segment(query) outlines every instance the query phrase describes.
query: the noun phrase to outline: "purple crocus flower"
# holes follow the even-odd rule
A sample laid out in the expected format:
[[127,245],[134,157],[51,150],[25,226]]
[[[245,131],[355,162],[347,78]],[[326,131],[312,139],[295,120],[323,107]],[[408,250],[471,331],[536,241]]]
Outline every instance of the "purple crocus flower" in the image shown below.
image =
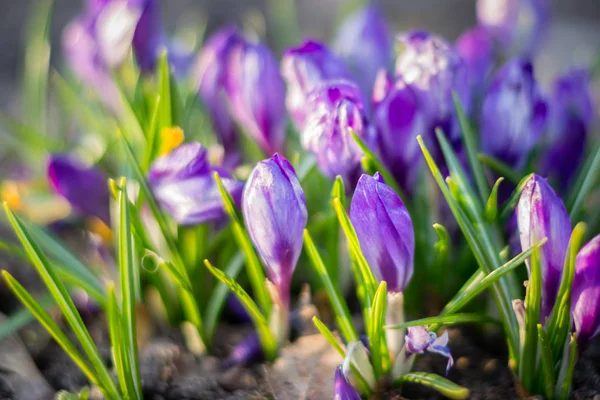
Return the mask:
[[281,73],[287,85],[287,90],[285,103],[288,111],[298,130],[303,130],[305,121],[307,108],[306,104],[308,95],[326,80],[333,79],[351,79],[351,75],[342,59],[335,55],[326,45],[316,41],[304,41],[300,46],[289,49],[284,53],[281,63]]
[[306,116],[306,122],[305,127],[301,133],[301,141],[304,148],[316,156],[319,167],[324,174],[332,179],[339,175],[343,177],[347,184],[353,184],[356,173],[359,171],[362,152],[352,137],[349,129],[352,128],[356,134],[369,144],[373,142],[374,130],[368,123],[366,119],[366,113],[358,86],[348,81],[334,80],[324,83],[312,92],[308,98],[309,111]]
[[371,93],[376,76],[380,68],[387,68],[391,61],[392,39],[384,17],[379,7],[374,4],[368,4],[345,19],[339,27],[333,47],[345,60],[365,95]]
[[208,111],[212,120],[213,127],[222,144],[226,151],[234,149],[237,141],[236,136],[236,129],[228,109],[228,102],[225,92],[225,87],[229,71],[230,60],[235,49],[244,45],[245,41],[235,27],[225,27],[213,34],[206,42],[199,56],[195,67],[198,85],[198,93]]
[[591,241],[581,248],[576,258],[575,267],[575,272],[571,296],[571,312],[578,341],[583,345],[600,333],[600,234],[594,237]]
[[481,147],[484,152],[497,158],[516,168],[521,168],[525,163],[530,152],[536,145],[546,125],[547,113],[547,106],[541,95],[535,78],[532,64],[526,60],[517,58],[507,62],[497,73],[493,81],[484,95],[480,119]]
[[551,313],[556,297],[560,283],[567,249],[571,233],[571,225],[568,214],[563,203],[544,178],[534,174],[526,183],[521,195],[517,208],[518,225],[520,236],[521,248],[525,251],[544,238],[549,241],[540,249],[540,262],[542,277],[542,295],[541,314],[542,322]]
[[454,140],[459,138],[459,127],[453,104],[452,93],[456,92],[467,114],[471,111],[471,92],[465,63],[454,47],[440,37],[423,31],[414,31],[401,36],[398,40],[402,50],[396,61],[396,78],[400,79],[417,91],[421,102],[421,107],[428,119],[428,134],[433,136],[436,128],[441,128],[450,139]]
[[244,366],[256,362],[258,362],[264,359],[264,355],[259,338],[257,333],[252,333],[246,337],[239,344],[235,346],[228,358],[224,361],[222,366],[225,370],[237,365]]
[[68,200],[73,207],[85,215],[94,216],[102,220],[104,224],[110,225],[109,200],[109,195],[107,179],[103,173],[98,169],[86,166],[76,158],[62,154],[50,155],[47,168],[47,173],[49,181],[54,190],[63,197]]
[[242,208],[246,225],[249,235],[264,263],[270,279],[275,285],[279,292],[280,299],[284,307],[289,308],[289,288],[293,272],[301,252],[303,232],[307,222],[307,212],[304,194],[292,165],[282,156],[275,154],[272,158],[259,162],[250,175],[243,193]]
[[457,40],[456,45],[457,51],[465,62],[468,73],[468,78],[473,92],[477,94],[483,90],[485,81],[492,68],[494,60],[493,44],[491,36],[487,30],[479,26],[466,30]]
[[380,155],[394,177],[406,193],[411,193],[417,179],[420,165],[423,159],[416,137],[426,131],[426,118],[420,107],[418,96],[412,88],[400,81],[395,85],[386,84],[390,81],[383,70],[379,75],[375,86],[373,114],[372,121],[377,131],[376,140]]
[[224,216],[222,198],[213,176],[213,172],[218,172],[226,188],[231,194],[235,201],[239,203],[244,184],[236,180],[225,170],[209,164],[207,150],[199,143],[182,144],[170,153],[157,159],[150,168],[148,175],[148,181],[159,204],[181,225],[194,225],[216,220]]
[[363,254],[376,278],[387,283],[387,289],[389,293],[403,292],[411,279],[413,271],[415,238],[412,221],[407,209],[395,191],[385,184],[380,174],[376,173],[373,177],[363,174],[360,178],[353,196],[350,211],[350,219],[355,229]]
[[231,107],[232,114],[240,126],[246,130],[268,154],[283,151],[285,135],[286,112],[284,103],[285,99],[285,89],[283,81],[280,75],[278,61],[264,44],[256,44],[248,43],[242,46],[236,46],[232,53],[226,83],[226,88]]
[[347,377],[347,371],[343,370],[342,366],[339,366],[335,372],[334,396],[333,399],[336,400],[361,400],[360,396],[350,383]]
[[453,358],[448,347],[448,332],[446,331],[439,337],[433,332],[428,332],[423,326],[419,326],[415,327],[409,327],[408,332],[405,338],[406,342],[406,350],[407,354],[420,354],[426,351],[439,354],[449,359],[446,368],[446,374],[448,373],[453,364]]
[[541,173],[555,179],[559,184],[562,192],[566,191],[572,182],[575,173],[582,162],[589,133],[590,126],[594,118],[594,107],[590,87],[591,76],[589,70],[581,68],[575,68],[560,76],[554,83],[552,94],[549,100],[549,109],[548,128],[546,132],[546,142],[547,150],[544,154],[541,164]]
[[550,14],[550,2],[546,0],[477,0],[477,17],[480,25],[484,27],[489,31],[505,53],[532,56],[539,47],[549,24]]

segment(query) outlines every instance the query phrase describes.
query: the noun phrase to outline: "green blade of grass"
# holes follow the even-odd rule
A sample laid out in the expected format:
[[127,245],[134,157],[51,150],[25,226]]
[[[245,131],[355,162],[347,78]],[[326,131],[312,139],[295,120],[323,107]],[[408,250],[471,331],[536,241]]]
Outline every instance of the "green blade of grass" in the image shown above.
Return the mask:
[[146,136],[146,146],[143,160],[143,164],[141,165],[142,171],[147,172],[155,156],[156,138],[158,134],[158,117],[161,103],[161,99],[160,95],[156,97],[151,114],[150,122],[147,129]]
[[213,175],[217,184],[223,200],[224,208],[231,220],[233,233],[236,241],[244,253],[246,258],[246,269],[253,293],[257,300],[257,302],[266,315],[270,313],[271,301],[265,283],[265,276],[262,268],[262,264],[257,255],[248,233],[243,223],[243,219],[235,206],[233,199],[230,194],[224,186],[217,171]]
[[579,174],[572,189],[568,204],[569,215],[572,223],[576,222],[579,213],[587,196],[593,188],[595,183],[597,183],[600,176],[600,143],[598,143],[594,152],[590,156],[584,165]]
[[260,310],[257,305],[241,286],[236,281],[229,277],[222,271],[216,268],[206,259],[204,263],[208,270],[221,282],[227,285],[230,290],[236,295],[248,313],[256,328],[266,360],[273,360],[277,354],[278,349],[276,339],[274,335],[270,330],[267,320]]
[[526,290],[525,303],[525,332],[523,344],[520,353],[518,365],[519,378],[522,385],[533,393],[533,385],[537,382],[536,370],[538,350],[537,348],[538,340],[538,331],[537,326],[540,320],[540,316],[542,289],[542,279],[539,253],[538,249],[533,251],[530,261],[530,276]]
[[77,310],[64,285],[35,241],[33,241],[30,235],[20,220],[5,202],[4,207],[8,219],[16,234],[29,256],[33,264],[64,316],[73,331],[86,355],[89,359],[98,376],[97,381],[110,397],[117,397],[117,389],[107,368],[104,364],[102,358],[92,340]]
[[50,315],[45,311],[43,306],[28,293],[19,282],[14,279],[7,271],[2,271],[2,277],[10,290],[38,321],[68,355],[90,381],[92,383],[96,385],[100,385],[95,372],[84,357],[61,329],[54,321]]
[[568,400],[571,390],[572,381],[577,358],[577,342],[575,333],[570,335],[570,340],[565,347],[568,351],[568,357],[563,357],[564,368],[561,368],[557,382],[557,389],[556,398],[560,400]]
[[505,177],[509,181],[515,185],[519,183],[521,179],[522,174],[516,171],[506,164],[497,159],[487,155],[480,153],[476,156],[480,162],[487,166],[493,171],[499,175]]
[[410,321],[399,324],[389,325],[385,326],[386,329],[404,329],[409,327],[433,325],[437,327],[447,325],[469,323],[498,323],[500,322],[486,315],[471,313],[459,313],[445,316],[430,317],[411,321]]
[[164,270],[175,283],[188,292],[192,293],[193,289],[187,275],[183,275],[180,271],[172,262],[164,260],[151,250],[146,249],[144,256],[142,259],[142,264],[145,270],[152,272],[158,271],[160,269]]
[[398,378],[395,382],[398,383],[416,383],[433,389],[449,399],[458,400],[468,399],[470,394],[469,390],[452,382],[447,379],[433,373],[419,372],[412,372],[414,373],[409,373]]
[[[36,318],[28,308],[23,308],[9,315],[6,320],[4,320],[0,326],[0,341],[24,327],[26,326]],[[52,299],[49,295],[45,295],[37,301],[42,309],[45,310],[51,307],[54,303]]]
[[492,191],[486,205],[484,213],[484,219],[489,223],[493,223],[496,221],[498,214],[498,189],[504,178],[500,176],[496,181],[492,189]]
[[549,345],[549,341],[542,325],[537,323],[538,339],[538,344],[540,351],[540,362],[542,370],[543,378],[544,394],[548,400],[553,400],[554,396],[555,386],[556,385],[554,375],[554,363],[552,357],[552,351]]
[[522,192],[529,179],[534,175],[532,174],[528,174],[519,181],[516,188],[513,192],[503,208],[500,214],[500,219],[506,219],[516,206],[520,198]]
[[389,372],[390,363],[386,340],[385,331],[384,327],[387,301],[387,285],[385,281],[381,281],[379,286],[375,293],[370,318],[368,322],[370,327],[367,332],[369,337],[371,362],[377,379],[385,375]]
[[122,392],[126,398],[131,398],[133,391],[130,376],[131,372],[127,364],[127,359],[125,339],[122,331],[123,323],[117,299],[115,293],[114,282],[109,282],[108,288],[107,324],[108,324],[112,358],[114,367]]
[[161,100],[158,112],[158,125],[159,129],[165,127],[171,127],[173,124],[172,118],[171,97],[170,80],[168,56],[167,51],[165,50],[161,52],[158,60],[157,75],[157,80],[160,84],[158,89]]
[[344,299],[339,291],[330,278],[326,268],[310,235],[308,230],[304,230],[304,248],[317,274],[320,278],[327,293],[336,318],[337,325],[343,337],[347,343],[359,340],[358,335],[354,327],[348,307]]

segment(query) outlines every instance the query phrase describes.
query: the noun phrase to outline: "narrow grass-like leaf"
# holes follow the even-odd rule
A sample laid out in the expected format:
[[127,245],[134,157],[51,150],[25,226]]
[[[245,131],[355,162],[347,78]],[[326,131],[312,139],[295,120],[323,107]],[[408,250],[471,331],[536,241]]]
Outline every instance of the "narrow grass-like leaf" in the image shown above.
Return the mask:
[[447,379],[433,373],[419,372],[412,372],[398,378],[395,382],[398,383],[415,383],[434,389],[444,396],[454,400],[460,400],[467,399],[470,394],[469,390],[452,382]]
[[509,181],[514,184],[518,184],[522,178],[522,174],[520,173],[501,161],[485,154],[480,153],[476,156],[480,162],[487,166],[493,171],[497,174],[504,177]]
[[[314,316],[312,320],[314,324],[317,329],[332,346],[338,353],[342,359],[346,359],[346,353],[338,341],[333,334],[327,327],[318,317]],[[367,383],[366,379],[360,374],[360,372],[353,363],[350,363],[351,370],[354,374],[361,389],[361,393],[366,394],[371,394],[371,389]]]
[[343,297],[328,275],[327,270],[313,241],[307,229],[304,229],[304,248],[311,262],[322,282],[325,290],[327,293],[336,317],[336,322],[344,339],[348,342],[360,340],[354,327],[348,307]]
[[448,254],[451,247],[450,244],[450,237],[447,231],[443,225],[437,223],[432,225],[434,229],[438,238],[438,239],[434,246],[434,249],[439,259],[447,259]]
[[524,387],[533,392],[533,386],[537,380],[536,372],[538,349],[537,350],[538,338],[538,331],[537,326],[540,320],[540,316],[542,289],[542,278],[539,251],[535,248],[530,259],[530,276],[526,291],[525,302],[525,334],[522,348],[520,350],[520,356],[518,365],[519,379]]
[[596,147],[595,151],[591,155],[584,165],[579,174],[571,191],[571,196],[568,202],[569,215],[572,223],[575,223],[584,201],[600,177],[600,141]]
[[455,110],[457,114],[461,130],[461,134],[469,163],[481,201],[485,202],[489,195],[489,189],[486,181],[484,172],[481,164],[477,158],[477,149],[478,147],[476,135],[465,113],[459,98],[456,93],[452,94]]
[[127,363],[127,359],[126,340],[122,331],[123,323],[119,305],[116,297],[114,283],[110,282],[108,285],[108,292],[107,319],[111,348],[112,359],[117,377],[121,388],[121,392],[128,398],[132,397],[133,389],[131,382],[131,372]]
[[165,50],[160,53],[158,60],[157,75],[157,79],[159,86],[158,90],[161,100],[158,112],[158,125],[159,129],[165,127],[171,127],[173,123],[172,120],[171,97],[170,78],[168,56],[167,51]]
[[498,214],[498,189],[504,178],[500,176],[496,181],[492,189],[492,191],[488,199],[484,213],[484,219],[489,223],[493,223],[496,221]]
[[123,340],[123,351],[129,395],[133,399],[142,399],[141,379],[138,360],[137,336],[136,327],[136,290],[139,286],[139,271],[133,260],[134,249],[132,244],[129,203],[125,179],[123,178],[120,183],[120,189],[118,201],[119,207],[119,219],[118,252],[120,279],[120,289],[122,300],[122,317],[121,340]]
[[85,375],[93,384],[99,385],[100,383],[95,372],[88,362],[48,313],[44,310],[43,306],[30,295],[25,288],[6,271],[2,271],[2,277],[10,290],[33,315],[59,345],[69,356]]
[[576,257],[582,244],[586,229],[586,223],[579,223],[573,229],[567,250],[564,265],[561,282],[554,306],[549,321],[547,332],[550,339],[553,352],[554,359],[558,359],[564,348],[564,344],[571,329],[571,321],[570,308],[572,284],[574,278]]
[[256,328],[266,360],[273,360],[277,354],[278,351],[276,338],[270,330],[267,320],[260,310],[257,305],[241,286],[233,279],[229,277],[222,271],[212,266],[208,260],[203,261],[208,270],[221,282],[227,285],[230,290],[236,295],[248,313]]
[[100,385],[107,394],[114,398],[113,393],[116,393],[116,387],[108,370],[104,364],[102,358],[92,340],[77,310],[64,285],[37,244],[32,240],[30,235],[20,220],[5,202],[4,207],[8,220],[32,262],[56,303],[63,313],[69,325],[73,331],[85,353],[96,371]]
[[[213,290],[208,303],[205,309],[204,318],[204,322],[205,336],[207,341],[206,345],[210,347],[211,342],[218,323],[218,319],[229,292],[228,286],[224,282],[219,282]],[[235,279],[240,272],[244,264],[244,256],[242,252],[238,252],[233,257],[224,271],[225,274],[232,279]]]
[[370,351],[371,361],[375,374],[376,380],[389,372],[390,363],[389,358],[389,353],[387,348],[385,332],[384,328],[387,302],[387,285],[385,281],[381,281],[379,286],[376,290],[370,315],[369,321],[365,322],[369,325],[368,333],[370,345]]
[[332,200],[336,198],[339,198],[341,203],[344,204],[346,203],[346,199],[345,186],[342,177],[338,175],[335,179],[331,192],[330,199]]
[[[27,325],[36,318],[35,317],[28,308],[23,308],[13,313],[4,320],[0,326],[0,342],[6,337],[16,332]],[[37,301],[43,310],[51,307],[54,303],[49,295],[45,295]]]
[[142,265],[147,271],[152,272],[162,269],[166,272],[173,281],[183,289],[191,293],[193,290],[187,274],[182,274],[181,272],[172,262],[164,260],[151,250],[146,249],[144,256],[142,259]]
[[405,195],[393,176],[385,166],[360,137],[356,133],[353,129],[349,128],[351,135],[362,151],[367,161],[362,164],[368,168],[364,169],[371,175],[378,171],[384,179],[386,184],[392,188],[400,197],[405,204],[409,204],[409,198]]
[[161,99],[160,95],[156,97],[154,102],[149,124],[146,133],[146,146],[144,156],[143,164],[141,165],[142,171],[147,172],[155,156],[156,138],[158,134],[158,117],[161,104]]
[[568,349],[568,358],[563,356],[563,362],[565,366],[565,369],[561,371],[557,380],[557,392],[556,397],[560,400],[568,400],[571,390],[572,381],[577,358],[577,342],[575,333],[571,334],[569,343],[564,347]]
[[540,351],[540,361],[543,377],[544,394],[548,400],[553,400],[555,389],[554,364],[555,364],[552,358],[552,352],[548,338],[541,324],[537,324],[538,338],[538,344]]
[[271,301],[265,283],[265,277],[262,265],[254,248],[248,233],[243,223],[243,218],[236,208],[233,199],[230,194],[224,186],[218,173],[214,172],[214,178],[220,191],[223,201],[225,210],[232,222],[232,228],[235,238],[245,255],[246,259],[246,270],[249,278],[253,293],[262,310],[268,315],[271,305]]
[[534,175],[532,174],[528,174],[519,181],[516,188],[511,195],[509,199],[506,203],[500,214],[500,219],[506,219],[516,206],[520,198],[522,192],[529,179]]
[[433,325],[439,327],[439,326],[456,324],[471,323],[498,323],[500,322],[486,315],[470,313],[460,313],[451,315],[431,317],[410,321],[399,324],[389,325],[385,326],[386,329],[404,329],[409,327]]

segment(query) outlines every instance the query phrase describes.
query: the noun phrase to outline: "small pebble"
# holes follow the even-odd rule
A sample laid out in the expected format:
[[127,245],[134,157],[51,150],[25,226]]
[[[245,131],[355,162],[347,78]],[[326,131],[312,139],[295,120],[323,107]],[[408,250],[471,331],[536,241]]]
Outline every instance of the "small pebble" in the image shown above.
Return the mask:
[[470,361],[468,358],[464,357],[461,357],[457,359],[456,363],[456,367],[460,369],[464,369],[470,366]]
[[487,374],[491,374],[496,371],[498,364],[497,360],[495,359],[490,359],[486,361],[485,362],[483,368],[484,372]]

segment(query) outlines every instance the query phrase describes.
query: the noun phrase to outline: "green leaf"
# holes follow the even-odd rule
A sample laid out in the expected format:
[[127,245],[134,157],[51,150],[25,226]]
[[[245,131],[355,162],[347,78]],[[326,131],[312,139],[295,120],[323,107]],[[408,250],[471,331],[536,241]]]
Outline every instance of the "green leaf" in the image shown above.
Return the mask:
[[544,395],[548,400],[552,400],[554,397],[555,388],[554,365],[555,364],[552,358],[552,352],[548,338],[541,324],[537,324],[538,338],[538,344],[540,351],[540,362],[542,370],[542,374],[544,389]]
[[330,199],[333,200],[336,198],[339,198],[341,203],[344,204],[346,203],[345,186],[342,177],[338,175],[335,179],[334,184],[331,191]]
[[[220,282],[213,290],[205,310],[204,317],[204,322],[205,336],[207,341],[207,346],[209,346],[217,326],[219,317],[229,292],[228,286],[224,282]],[[244,256],[242,252],[237,252],[233,257],[225,269],[225,274],[232,279],[235,279],[240,272],[244,264]]]
[[143,171],[147,172],[149,169],[151,164],[155,157],[157,144],[156,138],[159,133],[158,122],[158,117],[161,104],[161,99],[160,95],[156,97],[152,110],[149,124],[146,133],[146,143],[144,159],[143,163],[141,167]]
[[364,141],[359,137],[353,129],[349,128],[351,135],[364,154],[363,161],[363,166],[368,167],[364,169],[371,175],[378,171],[384,179],[385,183],[393,189],[400,197],[405,204],[409,204],[409,198],[403,192],[393,176],[385,166],[378,158],[368,147]]
[[120,338],[123,342],[123,351],[128,388],[130,399],[142,399],[141,379],[138,361],[137,335],[136,328],[136,295],[139,291],[140,282],[139,271],[133,260],[134,253],[130,228],[130,213],[125,178],[120,181],[120,190],[118,199],[119,209],[119,221],[118,252],[120,279],[120,289],[122,300],[122,325]]
[[[17,331],[26,326],[36,318],[26,307],[13,313],[4,320],[0,326],[0,341]],[[51,307],[54,303],[49,295],[44,295],[40,300],[36,300],[41,308],[45,310]]]
[[398,383],[417,383],[433,389],[450,399],[459,400],[467,399],[470,394],[469,390],[452,382],[447,379],[433,373],[417,372],[409,373],[400,377],[395,381]]
[[574,278],[576,257],[582,244],[586,229],[585,223],[578,223],[573,230],[567,250],[564,265],[561,282],[554,306],[550,317],[549,324],[547,322],[547,332],[551,342],[551,347],[553,351],[554,359],[558,359],[564,348],[565,341],[566,341],[571,329],[571,319],[570,310],[572,283]]
[[506,219],[516,206],[521,196],[522,191],[529,180],[534,174],[529,174],[522,178],[518,183],[516,188],[511,195],[509,199],[506,203],[500,215],[502,219]]
[[513,169],[508,165],[497,159],[487,155],[480,153],[476,156],[480,162],[487,166],[493,171],[509,180],[512,183],[516,185],[521,181],[521,174],[517,171]]
[[477,158],[477,148],[478,148],[476,135],[472,128],[464,111],[464,109],[457,94],[453,92],[452,96],[461,129],[461,134],[471,169],[480,198],[482,202],[486,201],[489,195],[489,189],[487,185],[483,169]]
[[159,55],[157,71],[157,80],[159,83],[159,95],[161,99],[158,112],[158,128],[170,127],[173,125],[172,116],[171,99],[170,78],[168,56],[167,51],[163,50]]
[[572,222],[575,223],[584,201],[593,188],[595,183],[597,183],[600,176],[600,143],[598,143],[595,150],[588,159],[581,170],[571,190],[571,196],[568,202],[569,215]]
[[399,324],[389,325],[385,326],[386,329],[404,329],[409,327],[433,325],[436,327],[447,325],[469,323],[497,323],[500,322],[486,315],[470,313],[459,313],[450,315],[431,317],[410,321]]
[[262,267],[262,265],[254,248],[248,233],[243,223],[243,218],[237,210],[234,201],[230,194],[224,186],[218,172],[214,172],[213,176],[217,184],[223,200],[225,210],[232,222],[232,228],[235,238],[245,255],[246,259],[246,270],[249,278],[253,293],[255,296],[259,305],[266,315],[270,313],[271,301],[265,283],[265,276]]
[[575,367],[578,358],[577,355],[578,352],[575,332],[570,335],[570,341],[565,345],[567,355],[563,356],[563,362],[564,368],[562,365],[557,384],[557,390],[556,397],[560,400],[568,400],[571,390],[572,381]]
[[256,328],[266,360],[273,360],[277,354],[278,351],[276,338],[270,330],[269,325],[265,317],[261,312],[257,305],[241,286],[236,281],[229,277],[222,271],[212,266],[208,260],[203,261],[208,270],[221,282],[227,285],[230,290],[236,295],[248,313]]
[[336,321],[337,325],[340,330],[343,337],[347,343],[359,340],[358,335],[354,327],[348,307],[343,297],[328,275],[327,270],[309,233],[305,228],[304,233],[304,248],[317,274],[320,278],[327,293],[336,317]]
[[125,335],[122,330],[124,324],[121,316],[120,309],[115,293],[114,282],[108,283],[108,303],[106,312],[110,338],[112,359],[115,371],[123,394],[128,398],[133,395],[133,386],[131,382],[131,374],[130,367],[127,360],[128,359],[126,347],[127,347]]
[[29,256],[32,263],[38,272],[56,303],[61,310],[96,372],[98,376],[99,385],[110,397],[117,397],[112,394],[117,393],[115,385],[106,366],[104,365],[103,360],[96,347],[63,283],[60,279],[35,241],[32,240],[31,236],[21,221],[12,211],[5,202],[4,207],[8,220]]
[[390,368],[389,355],[386,342],[385,329],[384,330],[387,300],[387,285],[385,281],[381,281],[379,286],[375,294],[369,320],[366,322],[369,326],[367,333],[369,337],[371,362],[374,370],[376,379],[388,373]]
[[440,260],[446,260],[448,256],[449,251],[451,247],[450,244],[450,237],[446,229],[443,225],[437,223],[432,225],[434,229],[438,238],[438,239],[434,246],[434,249]]
[[497,201],[498,193],[498,189],[504,178],[500,176],[496,181],[492,189],[492,191],[488,200],[486,206],[484,213],[484,218],[487,222],[492,223],[496,221],[498,214],[498,199]]
[[525,302],[525,333],[522,347],[520,353],[520,357],[518,365],[519,378],[524,387],[533,392],[535,384],[537,380],[536,372],[538,348],[538,331],[537,326],[540,320],[540,315],[542,291],[542,277],[539,253],[537,249],[533,251],[530,261],[530,276],[526,291]]
[[161,269],[163,269],[175,283],[183,289],[191,293],[194,292],[187,274],[182,274],[178,268],[171,262],[163,259],[154,252],[150,250],[146,249],[142,261],[143,268],[149,272],[153,273]]

